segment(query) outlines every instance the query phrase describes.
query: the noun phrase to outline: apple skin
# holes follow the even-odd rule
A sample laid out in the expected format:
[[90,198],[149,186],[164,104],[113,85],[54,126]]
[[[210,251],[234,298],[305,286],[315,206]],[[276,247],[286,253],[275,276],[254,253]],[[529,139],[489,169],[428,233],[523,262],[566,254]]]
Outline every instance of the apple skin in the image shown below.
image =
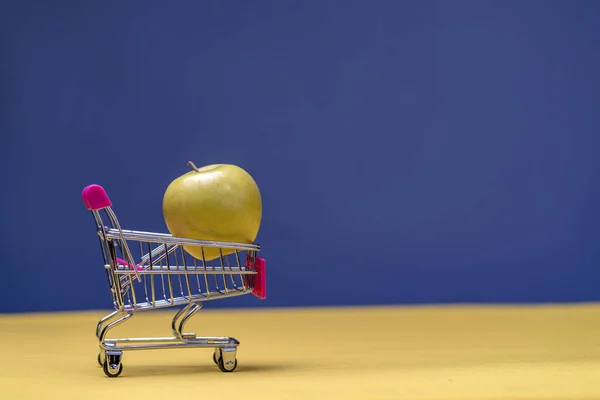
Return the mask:
[[[262,201],[259,189],[251,175],[239,166],[228,164],[214,164],[197,168],[190,163],[194,170],[186,173],[172,181],[165,191],[163,198],[163,216],[168,229],[173,236],[198,240],[207,240],[250,244],[254,242],[260,227],[262,216]],[[205,247],[203,256],[201,246],[184,246],[185,250],[196,259],[209,261],[220,257],[219,249],[215,247]],[[223,249],[223,257],[235,251]]]

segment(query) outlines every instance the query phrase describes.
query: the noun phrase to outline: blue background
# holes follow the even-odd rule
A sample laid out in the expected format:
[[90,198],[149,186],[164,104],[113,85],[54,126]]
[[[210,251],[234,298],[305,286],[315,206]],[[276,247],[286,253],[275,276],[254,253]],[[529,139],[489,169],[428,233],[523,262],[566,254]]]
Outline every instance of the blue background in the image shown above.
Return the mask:
[[599,173],[600,1],[319,1],[3,1],[0,6],[2,212],[1,217],[2,268],[0,312],[109,308],[111,304],[92,218],[79,197],[83,187],[93,182],[105,186],[125,228],[166,232],[161,209],[162,194],[170,181],[188,170],[185,164],[234,163],[246,168],[259,183],[264,199],[264,218],[258,240],[268,261],[269,300],[261,301],[251,296],[211,303],[209,307],[469,302],[543,302],[600,300]]

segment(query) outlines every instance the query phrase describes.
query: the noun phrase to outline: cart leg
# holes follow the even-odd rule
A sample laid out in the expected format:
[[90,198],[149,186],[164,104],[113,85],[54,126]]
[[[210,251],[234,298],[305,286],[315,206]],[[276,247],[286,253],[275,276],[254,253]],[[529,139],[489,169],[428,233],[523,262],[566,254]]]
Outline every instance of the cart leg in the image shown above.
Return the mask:
[[171,326],[173,332],[176,337],[179,337],[177,329],[177,323],[182,314],[183,314],[188,311],[191,306],[194,303],[189,303],[180,309],[173,317]]
[[[96,336],[101,344],[103,340],[103,336],[105,336],[107,331],[105,331],[106,326],[106,322],[109,321],[122,312],[118,310],[113,312],[100,319],[97,325],[96,330]],[[99,349],[99,353],[97,357],[97,361],[100,367],[103,367],[106,358],[105,351],[100,344]]]
[[117,310],[104,317],[98,322],[96,330],[96,335],[98,338],[99,340],[101,337],[101,331],[102,333],[104,323],[112,318],[117,315],[120,311]]
[[175,336],[182,341],[186,342],[190,340],[194,340],[196,337],[196,333],[184,333],[184,328],[187,321],[198,311],[202,308],[202,304],[196,303],[190,303],[177,312],[172,321],[172,329]]
[[[97,326],[96,335],[99,341],[99,353],[97,359],[98,364],[103,368],[106,375],[112,377],[116,377],[121,374],[123,367],[121,363],[122,353],[121,351],[109,350],[105,350],[106,346],[104,340],[109,330],[128,319],[134,314],[130,313],[124,313],[120,311],[115,311],[100,320]],[[122,315],[119,318],[109,323],[106,323],[118,315]]]
[[[125,321],[133,316],[133,313],[129,312],[127,312],[115,321],[111,322],[105,326],[101,329],[102,325],[100,323],[99,326],[97,335],[100,342],[102,344],[109,330]],[[117,312],[110,315],[114,316],[120,313],[122,314],[124,312]],[[104,322],[108,320],[108,318],[106,318]]]

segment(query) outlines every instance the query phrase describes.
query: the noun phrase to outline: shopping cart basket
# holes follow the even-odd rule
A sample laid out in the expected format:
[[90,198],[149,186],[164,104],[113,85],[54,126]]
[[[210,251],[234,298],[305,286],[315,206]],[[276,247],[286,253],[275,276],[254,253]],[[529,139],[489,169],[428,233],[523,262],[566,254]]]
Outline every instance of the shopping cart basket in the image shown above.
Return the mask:
[[[122,357],[125,350],[157,349],[190,347],[214,349],[213,360],[222,372],[233,372],[237,366],[237,348],[240,342],[231,337],[199,337],[194,333],[184,333],[184,325],[202,306],[205,301],[252,294],[263,300],[266,296],[266,261],[257,255],[261,247],[255,244],[246,244],[195,240],[177,237],[167,234],[136,231],[122,229],[112,208],[112,204],[104,189],[98,185],[89,185],[82,191],[82,199],[93,216],[100,241],[104,264],[115,311],[99,320],[96,331],[100,349],[98,361],[107,377],[118,377],[123,370]],[[128,338],[106,338],[111,329],[132,317],[134,313],[149,310],[163,309],[169,307],[181,307],[172,320],[171,327],[174,337]],[[219,248],[220,257],[212,261],[198,260],[187,253],[183,246],[199,246],[204,254],[204,248]]]

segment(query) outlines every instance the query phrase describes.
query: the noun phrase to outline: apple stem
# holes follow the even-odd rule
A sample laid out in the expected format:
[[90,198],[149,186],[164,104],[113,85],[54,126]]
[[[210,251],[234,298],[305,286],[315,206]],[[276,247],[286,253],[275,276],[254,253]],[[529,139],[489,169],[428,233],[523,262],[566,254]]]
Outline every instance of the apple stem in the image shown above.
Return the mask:
[[199,172],[199,170],[192,161],[190,161],[186,164],[192,168],[197,172]]

